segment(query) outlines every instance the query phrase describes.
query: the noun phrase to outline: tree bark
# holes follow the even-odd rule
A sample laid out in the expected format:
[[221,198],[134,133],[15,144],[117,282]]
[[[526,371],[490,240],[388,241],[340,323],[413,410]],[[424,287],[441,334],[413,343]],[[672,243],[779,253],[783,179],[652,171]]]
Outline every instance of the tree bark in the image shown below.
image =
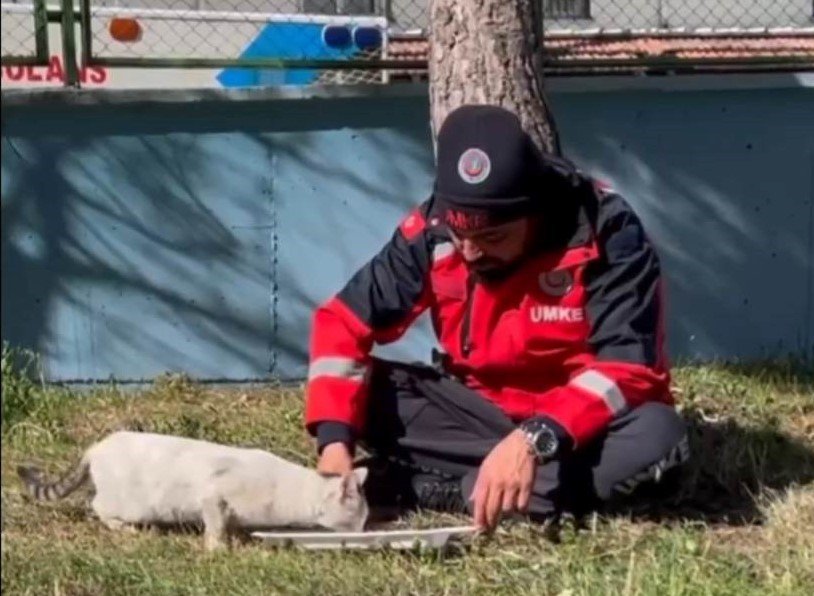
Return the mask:
[[543,1],[531,0],[431,0],[429,75],[431,121],[434,138],[449,111],[466,104],[485,104],[501,106],[514,112],[520,119],[523,127],[541,150],[560,155],[559,141],[555,124],[544,94],[542,64],[542,16],[538,11]]

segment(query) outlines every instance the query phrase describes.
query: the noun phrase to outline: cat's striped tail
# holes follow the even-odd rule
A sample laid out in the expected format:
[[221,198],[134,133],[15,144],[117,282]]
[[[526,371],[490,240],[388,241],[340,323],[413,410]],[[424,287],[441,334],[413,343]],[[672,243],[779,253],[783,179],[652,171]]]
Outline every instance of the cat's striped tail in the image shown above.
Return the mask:
[[38,468],[30,466],[18,466],[17,470],[18,474],[25,485],[29,493],[34,499],[42,501],[50,501],[64,498],[82,486],[89,479],[89,464],[83,459],[72,469],[57,481],[49,482]]

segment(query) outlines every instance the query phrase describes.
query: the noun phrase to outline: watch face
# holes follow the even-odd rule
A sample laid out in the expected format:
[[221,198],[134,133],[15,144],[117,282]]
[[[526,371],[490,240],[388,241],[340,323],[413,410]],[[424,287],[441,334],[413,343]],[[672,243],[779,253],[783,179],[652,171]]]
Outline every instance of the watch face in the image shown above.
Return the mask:
[[544,456],[551,456],[556,452],[558,445],[558,441],[556,436],[552,430],[546,427],[544,427],[538,431],[535,440],[535,445],[536,443],[538,453]]
[[544,422],[540,420],[529,420],[523,424],[525,434],[527,440],[535,454],[539,458],[547,458],[552,457],[557,453],[559,446],[559,440],[555,432]]

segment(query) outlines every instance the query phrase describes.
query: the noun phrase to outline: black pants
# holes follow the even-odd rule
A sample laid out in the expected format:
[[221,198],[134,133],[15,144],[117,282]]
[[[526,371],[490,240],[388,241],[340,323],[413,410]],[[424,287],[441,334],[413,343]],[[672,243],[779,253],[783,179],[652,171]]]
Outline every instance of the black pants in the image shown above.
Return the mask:
[[[417,471],[440,473],[460,480],[464,499],[470,497],[482,459],[517,426],[496,406],[455,379],[431,367],[376,360],[371,381],[368,420],[362,445],[373,454],[402,462]],[[647,403],[613,421],[606,433],[591,443],[560,459],[538,466],[528,512],[534,515],[546,515],[556,511],[585,512],[618,493],[630,494],[640,483],[659,480],[664,472],[687,459],[688,453],[685,424],[673,408],[661,403]]]

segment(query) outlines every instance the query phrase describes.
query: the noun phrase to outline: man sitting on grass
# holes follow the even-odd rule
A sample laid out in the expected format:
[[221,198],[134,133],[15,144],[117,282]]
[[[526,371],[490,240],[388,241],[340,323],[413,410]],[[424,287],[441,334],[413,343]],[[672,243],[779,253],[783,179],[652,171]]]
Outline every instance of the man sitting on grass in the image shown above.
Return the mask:
[[[355,444],[363,446],[379,464],[372,470],[365,489],[372,507],[391,505],[473,513],[475,524],[492,530],[503,513],[528,512],[534,519],[565,511],[584,512],[619,493],[628,494],[644,481],[659,481],[664,472],[687,459],[686,428],[672,405],[668,365],[663,354],[660,262],[636,215],[617,192],[577,171],[568,161],[538,151],[512,112],[489,106],[464,106],[449,114],[438,135],[436,179],[432,196],[404,219],[387,245],[314,315],[306,403],[306,428],[317,437],[320,472],[345,474],[352,468]],[[390,362],[371,357],[372,345],[393,342],[428,308],[442,351],[434,353],[434,366]]]

